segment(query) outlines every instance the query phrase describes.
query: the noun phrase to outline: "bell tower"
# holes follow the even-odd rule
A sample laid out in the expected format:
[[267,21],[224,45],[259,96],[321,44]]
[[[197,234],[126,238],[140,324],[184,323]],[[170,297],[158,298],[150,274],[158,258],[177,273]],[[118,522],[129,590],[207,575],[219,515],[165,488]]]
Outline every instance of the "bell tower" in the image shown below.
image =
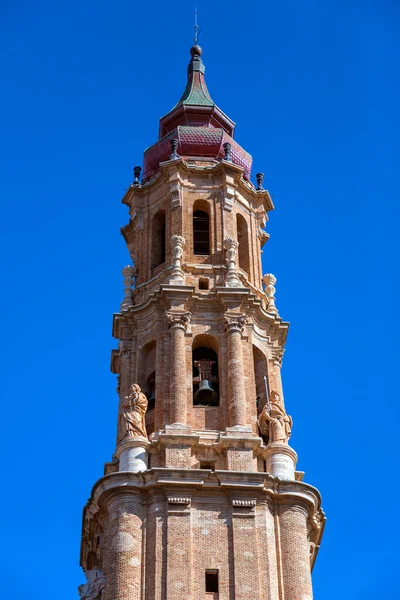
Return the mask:
[[192,46],[187,82],[183,95],[173,109],[160,119],[159,140],[145,151],[143,169],[134,167],[134,180],[122,200],[129,210],[130,222],[121,230],[134,265],[122,269],[125,289],[120,311],[114,315],[113,335],[119,342],[111,357],[111,371],[118,375],[119,402],[116,445],[112,461],[105,465],[104,476],[95,484],[83,515],[81,564],[89,581],[78,588],[82,599],[97,600],[312,600],[311,573],[322,535],[325,519],[318,490],[303,482],[303,473],[296,470],[297,454],[289,445],[292,421],[286,410],[281,379],[281,366],[288,325],[280,316],[275,303],[275,276],[262,272],[261,251],[269,236],[265,229],[273,203],[259,172],[254,185],[251,181],[252,158],[234,139],[235,123],[213,103],[205,82],[201,47]]

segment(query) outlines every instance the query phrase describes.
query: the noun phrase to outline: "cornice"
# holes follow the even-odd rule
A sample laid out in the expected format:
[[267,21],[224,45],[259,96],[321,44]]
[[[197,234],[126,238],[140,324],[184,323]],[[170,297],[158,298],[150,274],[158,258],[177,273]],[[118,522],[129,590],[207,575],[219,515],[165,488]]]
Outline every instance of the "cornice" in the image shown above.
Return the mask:
[[[188,159],[181,158],[160,163],[160,167],[156,175],[152,177],[143,184],[131,185],[127,190],[122,199],[121,202],[132,208],[136,204],[135,200],[143,197],[156,189],[157,185],[167,183],[172,175],[177,172],[180,176],[191,173],[196,174],[207,172],[222,176],[221,183],[208,185],[210,190],[217,190],[221,188],[221,184],[226,183],[226,175],[232,177],[234,185],[247,196],[250,195],[257,206],[262,205],[267,213],[275,208],[268,190],[257,190],[252,183],[243,177],[243,168],[229,161],[223,160],[215,162],[211,159],[204,159],[204,163],[209,163],[201,165],[189,162],[194,159],[197,163],[201,161],[201,157],[188,158]],[[190,191],[190,187],[181,182],[182,188]]]

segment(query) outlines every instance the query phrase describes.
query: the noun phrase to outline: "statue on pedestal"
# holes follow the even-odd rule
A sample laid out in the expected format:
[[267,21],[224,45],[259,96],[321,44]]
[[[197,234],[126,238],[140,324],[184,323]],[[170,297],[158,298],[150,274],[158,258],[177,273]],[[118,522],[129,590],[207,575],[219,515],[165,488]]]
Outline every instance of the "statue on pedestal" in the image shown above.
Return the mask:
[[283,406],[279,393],[273,391],[271,394],[270,402],[267,402],[259,416],[258,422],[260,432],[266,443],[275,442],[287,444],[291,434],[292,426],[292,417],[287,414]]
[[145,414],[147,409],[148,403],[147,399],[145,395],[138,384],[132,384],[130,388],[130,392],[121,403],[119,412],[118,431],[118,442],[120,442],[127,438],[137,437],[141,436],[147,439],[147,434],[145,424]]

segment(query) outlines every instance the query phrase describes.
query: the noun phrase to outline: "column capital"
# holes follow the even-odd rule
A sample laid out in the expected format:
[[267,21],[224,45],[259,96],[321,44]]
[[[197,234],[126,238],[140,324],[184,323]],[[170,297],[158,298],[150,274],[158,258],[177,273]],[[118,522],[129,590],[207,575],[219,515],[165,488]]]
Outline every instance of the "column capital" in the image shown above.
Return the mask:
[[166,312],[166,314],[170,330],[176,328],[180,328],[186,331],[190,321],[191,314],[190,312],[180,313],[170,312]]
[[248,321],[248,315],[230,315],[224,317],[224,323],[226,332],[231,333],[236,331],[242,334],[246,325]]

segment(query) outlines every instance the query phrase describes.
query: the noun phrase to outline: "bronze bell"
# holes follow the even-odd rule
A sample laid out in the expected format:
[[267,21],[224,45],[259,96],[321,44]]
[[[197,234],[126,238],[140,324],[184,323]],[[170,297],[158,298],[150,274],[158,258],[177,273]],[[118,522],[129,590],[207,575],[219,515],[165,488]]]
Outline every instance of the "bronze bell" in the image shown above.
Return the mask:
[[199,388],[194,395],[193,404],[196,405],[201,405],[205,406],[207,405],[211,405],[215,403],[217,398],[217,394],[215,390],[211,387],[209,381],[204,379],[200,381]]

